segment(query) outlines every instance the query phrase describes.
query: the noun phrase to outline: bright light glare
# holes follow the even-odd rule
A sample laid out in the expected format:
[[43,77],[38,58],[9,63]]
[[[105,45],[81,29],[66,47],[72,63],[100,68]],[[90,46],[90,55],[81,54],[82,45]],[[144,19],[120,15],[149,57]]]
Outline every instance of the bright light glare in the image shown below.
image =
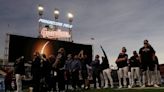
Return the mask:
[[39,5],[38,8],[39,11],[43,11],[44,10],[43,6]]
[[59,10],[55,9],[57,10],[54,10],[54,14],[59,15]]
[[68,15],[68,18],[73,18],[75,16],[71,13],[68,13],[67,17]]

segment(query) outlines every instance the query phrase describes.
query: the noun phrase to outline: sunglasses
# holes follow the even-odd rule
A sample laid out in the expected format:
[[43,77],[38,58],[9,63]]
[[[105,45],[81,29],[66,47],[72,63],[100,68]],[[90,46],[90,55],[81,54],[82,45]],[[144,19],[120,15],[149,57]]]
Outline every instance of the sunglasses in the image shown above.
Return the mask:
[[147,44],[149,43],[145,43],[143,44]]

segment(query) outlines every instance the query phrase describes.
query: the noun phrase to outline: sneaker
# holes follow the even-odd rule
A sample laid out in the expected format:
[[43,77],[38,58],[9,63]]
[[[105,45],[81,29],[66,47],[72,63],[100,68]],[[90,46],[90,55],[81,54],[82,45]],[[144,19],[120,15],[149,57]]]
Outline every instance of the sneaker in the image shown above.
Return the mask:
[[99,87],[97,87],[97,89],[102,89]]
[[73,88],[72,86],[72,90],[75,91],[76,89],[77,88]]
[[141,88],[145,88],[147,86],[143,85],[142,84]]
[[129,87],[125,85],[122,87],[126,88]]
[[112,88],[114,88],[114,86],[109,87]]
[[90,87],[86,86],[85,89],[88,89]]
[[155,87],[160,87],[156,84],[152,85]]
[[146,84],[150,87],[151,85],[152,87],[151,83]]
[[143,84],[139,83],[139,87],[143,86],[141,85]]
[[128,85],[128,88],[132,88],[132,86]]
[[64,90],[62,91],[58,91],[61,92],[66,92]]
[[119,89],[123,87],[121,86],[118,87]]
[[86,86],[83,85],[80,87],[84,88]]
[[71,86],[67,89],[73,90],[73,87]]
[[108,88],[107,84],[106,86],[102,87],[104,88]]

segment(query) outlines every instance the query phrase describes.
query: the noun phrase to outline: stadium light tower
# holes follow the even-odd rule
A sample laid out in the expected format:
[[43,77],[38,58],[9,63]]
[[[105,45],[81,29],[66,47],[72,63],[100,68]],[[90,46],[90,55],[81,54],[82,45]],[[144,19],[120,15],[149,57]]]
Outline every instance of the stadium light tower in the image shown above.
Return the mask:
[[38,9],[39,17],[42,17],[44,9],[45,8],[41,5],[38,5]]
[[[68,19],[70,25],[72,25],[73,20],[74,16],[73,14],[69,12],[67,15]],[[69,28],[69,32],[71,37],[70,36],[70,41],[73,42],[72,37],[72,28]]]
[[72,23],[74,15],[73,14],[69,12],[67,15],[68,18],[70,23]]
[[54,11],[54,16],[56,20],[59,18],[59,13],[60,15],[59,9],[55,8]]
[[[55,8],[54,11],[55,22],[58,22],[59,14],[60,14],[59,9]],[[54,29],[56,32],[57,28],[57,27],[56,24]]]
[[[39,20],[40,19],[41,19],[43,15],[44,7],[42,5],[38,5],[37,9],[38,9]],[[38,27],[39,35],[40,38],[41,36],[41,27],[42,25],[40,21],[38,25],[39,29]]]

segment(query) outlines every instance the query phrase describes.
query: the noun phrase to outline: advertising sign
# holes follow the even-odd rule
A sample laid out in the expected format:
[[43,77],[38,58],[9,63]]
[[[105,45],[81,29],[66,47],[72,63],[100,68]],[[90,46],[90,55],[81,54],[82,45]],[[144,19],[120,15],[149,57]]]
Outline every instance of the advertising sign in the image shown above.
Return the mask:
[[68,28],[72,28],[74,26],[69,24],[58,22],[53,21],[44,19],[39,19],[39,22],[51,25],[63,27]]
[[56,39],[57,38],[69,38],[72,36],[68,33],[70,32],[65,31],[61,31],[59,28],[57,31],[47,30],[47,28],[42,28],[41,33],[42,38]]

